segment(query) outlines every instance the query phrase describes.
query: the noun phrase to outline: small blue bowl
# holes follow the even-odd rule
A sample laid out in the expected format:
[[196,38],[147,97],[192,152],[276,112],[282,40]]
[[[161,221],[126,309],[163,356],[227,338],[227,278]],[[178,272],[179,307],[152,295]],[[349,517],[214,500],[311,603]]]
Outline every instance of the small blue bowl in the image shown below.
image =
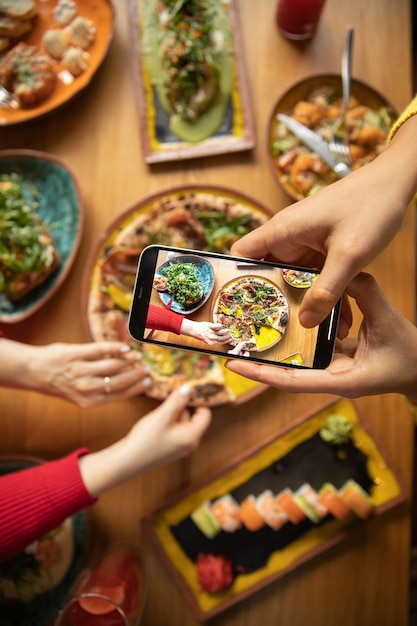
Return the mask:
[[51,154],[30,150],[20,149],[0,151],[0,175],[16,173],[22,177],[26,195],[39,203],[38,213],[41,219],[51,225],[49,229],[61,256],[60,266],[47,280],[28,293],[22,300],[15,303],[0,293],[0,323],[16,323],[26,319],[46,303],[58,289],[66,278],[73,263],[80,244],[84,223],[84,211],[77,182],[74,176],[62,160]]
[[185,307],[174,299],[171,294],[163,292],[157,292],[163,303],[176,313],[188,315],[196,311],[206,303],[211,294],[214,284],[214,273],[211,264],[206,260],[196,255],[188,254],[184,255],[178,255],[162,264],[158,269],[157,274],[163,275],[163,269],[173,263],[190,263],[195,265],[198,275],[203,287],[203,297],[196,303],[189,307]]

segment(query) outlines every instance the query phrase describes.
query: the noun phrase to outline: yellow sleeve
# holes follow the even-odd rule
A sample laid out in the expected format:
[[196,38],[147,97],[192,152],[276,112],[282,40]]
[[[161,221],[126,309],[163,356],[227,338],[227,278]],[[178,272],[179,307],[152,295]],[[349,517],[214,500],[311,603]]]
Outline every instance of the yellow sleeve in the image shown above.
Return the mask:
[[415,96],[407,106],[398,118],[394,123],[389,133],[388,142],[390,142],[397,131],[404,122],[417,113],[417,96]]

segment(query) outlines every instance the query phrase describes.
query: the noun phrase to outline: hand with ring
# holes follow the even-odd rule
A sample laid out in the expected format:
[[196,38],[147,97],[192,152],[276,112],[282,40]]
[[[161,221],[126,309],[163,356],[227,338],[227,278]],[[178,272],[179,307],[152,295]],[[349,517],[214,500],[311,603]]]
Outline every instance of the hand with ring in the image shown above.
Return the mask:
[[103,380],[104,380],[104,390],[106,394],[111,394],[112,392],[111,382],[111,378],[109,376],[105,376]]
[[[126,399],[143,393],[150,384],[149,369],[141,363],[141,353],[120,342],[95,342],[83,344],[75,344],[55,343],[43,346],[33,346],[3,338],[0,342],[1,357],[0,364],[0,385],[17,388],[31,390],[62,398],[84,408]],[[1,363],[8,364],[3,369]]]

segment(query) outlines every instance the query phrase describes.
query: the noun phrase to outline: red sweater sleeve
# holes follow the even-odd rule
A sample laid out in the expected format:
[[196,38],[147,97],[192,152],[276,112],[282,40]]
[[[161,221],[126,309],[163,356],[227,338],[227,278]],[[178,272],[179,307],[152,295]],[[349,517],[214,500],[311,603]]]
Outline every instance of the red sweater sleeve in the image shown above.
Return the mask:
[[150,304],[149,307],[146,323],[146,327],[155,330],[161,330],[175,333],[179,335],[182,322],[185,316],[174,312],[169,309]]
[[19,471],[0,477],[0,560],[7,559],[22,550],[33,541],[60,525],[66,518],[94,503],[95,499],[88,492],[84,484],[79,470],[78,459],[81,455],[88,453],[88,449],[79,449],[71,454],[55,461],[46,462],[41,465]]

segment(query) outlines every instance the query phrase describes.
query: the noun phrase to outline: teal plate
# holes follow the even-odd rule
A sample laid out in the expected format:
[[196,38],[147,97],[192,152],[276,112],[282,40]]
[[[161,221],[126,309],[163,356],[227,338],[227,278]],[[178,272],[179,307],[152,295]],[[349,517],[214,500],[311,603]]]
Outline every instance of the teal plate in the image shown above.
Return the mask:
[[81,239],[84,222],[84,212],[77,181],[63,161],[51,154],[29,150],[0,150],[0,175],[15,173],[22,175],[25,193],[29,202],[33,199],[39,203],[38,213],[41,219],[46,222],[61,256],[60,266],[49,278],[26,295],[22,300],[14,303],[0,293],[0,323],[16,323],[26,319],[46,303],[59,288],[67,276],[75,258]]

